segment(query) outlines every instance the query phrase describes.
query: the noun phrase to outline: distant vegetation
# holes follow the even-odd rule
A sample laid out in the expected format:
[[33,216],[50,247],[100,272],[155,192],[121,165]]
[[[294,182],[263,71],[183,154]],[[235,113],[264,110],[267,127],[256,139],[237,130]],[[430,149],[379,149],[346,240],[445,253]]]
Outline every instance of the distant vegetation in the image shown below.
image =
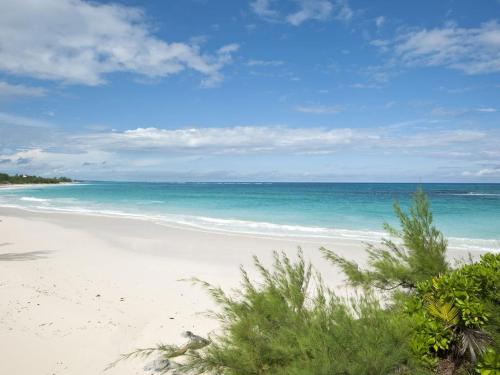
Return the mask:
[[20,174],[13,175],[9,175],[4,173],[0,173],[0,184],[54,184],[66,182],[72,182],[72,180],[66,177],[45,178],[43,177],[27,175],[18,175]]
[[471,262],[454,269],[446,261],[447,240],[434,225],[427,196],[418,190],[408,215],[395,203],[395,210],[401,229],[385,226],[391,239],[383,240],[381,247],[368,246],[369,259],[366,270],[326,249],[322,249],[323,255],[346,274],[348,282],[357,290],[356,298],[340,299],[323,282],[320,276],[299,252],[297,261],[292,261],[284,254],[276,254],[273,268],[267,268],[255,257],[255,265],[260,273],[260,283],[254,283],[242,269],[242,284],[236,294],[228,294],[218,287],[199,281],[208,291],[220,308],[215,317],[221,324],[220,332],[200,347],[182,351],[183,357],[179,364],[171,359],[179,353],[179,347],[169,345],[137,350],[122,357],[126,359],[137,356],[159,355],[160,372],[176,374],[263,375],[382,375],[425,374],[454,375],[469,374],[500,375],[500,254],[487,253],[477,262]]

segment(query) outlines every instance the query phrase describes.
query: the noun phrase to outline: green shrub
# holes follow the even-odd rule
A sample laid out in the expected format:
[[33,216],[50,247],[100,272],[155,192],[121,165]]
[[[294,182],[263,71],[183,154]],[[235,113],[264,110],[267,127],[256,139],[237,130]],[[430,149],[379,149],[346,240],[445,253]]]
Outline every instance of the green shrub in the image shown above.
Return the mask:
[[[258,285],[252,282],[243,270],[243,284],[235,296],[229,296],[219,288],[203,283],[219,306],[220,312],[215,315],[222,325],[220,334],[211,338],[211,343],[203,349],[187,352],[187,361],[177,369],[177,373],[201,374],[205,373],[227,375],[323,375],[340,374],[351,375],[430,374],[427,370],[421,369],[414,359],[408,338],[412,333],[411,322],[405,315],[382,309],[376,299],[368,295],[348,300],[341,299],[328,290],[299,252],[298,262],[292,262],[284,255],[275,254],[275,261],[272,270],[267,269],[255,258],[255,264],[261,275],[262,283]],[[171,347],[158,353],[168,355],[173,352]]]
[[370,244],[367,249],[368,255],[368,269],[362,271],[357,263],[346,259],[325,248],[320,248],[326,258],[342,269],[351,285],[369,288],[373,287],[386,290],[393,290],[400,288],[410,290],[415,288],[418,282],[434,277],[449,270],[445,257],[447,246],[447,241],[442,234],[433,224],[433,219],[428,199],[422,190],[418,190],[413,197],[413,202],[408,215],[403,211],[398,203],[394,203],[394,211],[399,220],[402,229],[398,230],[386,223],[384,227],[391,239],[382,239],[382,248]]
[[489,348],[480,360],[476,368],[476,372],[481,375],[500,375],[500,351],[496,350],[492,348]]
[[500,316],[500,254],[484,254],[479,262],[462,266],[458,269],[431,279],[418,283],[416,292],[406,303],[407,310],[415,322],[416,332],[412,341],[412,346],[416,353],[429,363],[439,366],[443,362],[448,363],[447,367],[454,368],[456,372],[460,368],[471,369],[476,360],[487,353],[487,349],[490,345],[492,350],[498,352],[498,343]]

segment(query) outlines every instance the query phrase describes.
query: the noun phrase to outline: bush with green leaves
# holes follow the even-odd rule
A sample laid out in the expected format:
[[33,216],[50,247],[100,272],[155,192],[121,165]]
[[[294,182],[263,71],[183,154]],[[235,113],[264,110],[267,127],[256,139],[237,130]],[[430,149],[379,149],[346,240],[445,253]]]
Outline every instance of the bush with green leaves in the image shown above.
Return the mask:
[[478,363],[476,367],[476,373],[483,375],[496,375],[500,374],[500,352],[497,346],[496,350],[493,348],[488,348]]
[[[326,375],[335,374],[354,375],[431,374],[419,366],[413,355],[408,339],[412,331],[411,322],[407,316],[382,309],[375,297],[366,294],[354,299],[343,300],[325,286],[299,252],[298,262],[293,262],[284,255],[275,254],[275,262],[271,270],[264,267],[259,260],[254,260],[262,280],[260,284],[253,283],[244,270],[242,288],[232,297],[220,289],[202,282],[221,309],[215,316],[221,323],[221,333],[211,338],[211,343],[203,349],[187,352],[185,362],[174,370],[178,373],[193,374],[250,375]],[[172,353],[172,347],[160,349],[157,353],[167,356]]]
[[409,298],[406,304],[407,310],[416,323],[416,331],[412,341],[412,346],[416,353],[429,363],[435,364],[439,369],[445,367],[449,370],[440,372],[453,374],[460,369],[471,369],[478,359],[487,353],[488,347],[495,353],[499,353],[500,319],[500,254],[493,254],[489,253],[482,256],[479,262],[465,265],[453,271],[425,281],[418,283],[416,293]]
[[382,240],[382,246],[379,247],[369,244],[367,249],[368,255],[368,268],[364,270],[360,268],[356,262],[348,260],[325,248],[320,248],[326,258],[341,268],[346,275],[350,284],[357,287],[372,288],[387,290],[405,289],[410,290],[416,288],[417,283],[448,271],[450,268],[446,260],[447,241],[443,235],[433,224],[433,217],[427,197],[422,190],[417,190],[413,197],[413,203],[408,213],[404,213],[397,201],[394,205],[394,210],[402,229],[397,229],[387,223],[383,224],[389,237]]
[[[341,268],[346,275],[350,284],[369,290],[373,288],[401,292],[392,294],[392,303],[408,312],[416,328],[411,343],[413,349],[419,358],[432,368],[437,368],[437,372],[454,374],[461,369],[470,369],[480,355],[484,354],[487,347],[499,342],[500,313],[499,309],[500,261],[500,254],[487,254],[482,257],[480,262],[463,266],[453,271],[446,261],[447,242],[443,235],[433,224],[433,219],[428,199],[423,191],[419,190],[414,194],[413,202],[408,214],[403,211],[397,202],[394,207],[402,229],[396,229],[387,224],[384,225],[391,239],[382,240],[382,247],[368,246],[368,269],[361,269],[357,263],[346,259],[326,249],[322,249],[325,257]],[[499,352],[497,347],[493,347],[494,352]]]

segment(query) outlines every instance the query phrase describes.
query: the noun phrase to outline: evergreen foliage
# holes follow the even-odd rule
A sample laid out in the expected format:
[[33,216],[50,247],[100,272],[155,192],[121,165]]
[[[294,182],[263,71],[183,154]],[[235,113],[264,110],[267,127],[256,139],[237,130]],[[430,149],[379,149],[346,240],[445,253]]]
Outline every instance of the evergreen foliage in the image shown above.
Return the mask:
[[[382,308],[374,297],[366,294],[355,299],[345,300],[334,295],[314,273],[310,264],[306,263],[299,251],[298,262],[292,262],[287,256],[275,254],[273,269],[266,269],[256,257],[255,263],[263,282],[258,285],[252,282],[244,270],[241,288],[233,298],[219,288],[201,282],[221,308],[215,316],[221,323],[222,332],[211,339],[211,344],[202,350],[188,352],[186,362],[175,369],[176,373],[194,374],[249,375],[265,374],[280,375],[340,374],[351,375],[428,374],[414,359],[407,337],[412,333],[411,322],[405,315],[393,313]],[[159,353],[167,357],[173,352],[171,347],[159,347]]]
[[422,190],[417,190],[413,197],[413,203],[408,214],[403,211],[398,203],[394,203],[394,210],[401,226],[400,231],[386,223],[384,227],[391,238],[382,239],[382,247],[377,247],[370,244],[367,249],[368,255],[368,269],[364,270],[359,267],[357,263],[346,259],[325,248],[321,248],[324,256],[334,264],[340,267],[347,277],[350,284],[354,286],[368,288],[374,287],[386,290],[392,290],[400,287],[409,290],[416,288],[417,283],[446,272],[450,269],[445,257],[447,246],[447,241],[442,234],[433,224],[433,219],[428,199]]
[[208,359],[216,366],[198,369],[227,375],[246,374],[383,374],[414,374],[423,373],[413,361],[407,337],[411,330],[409,320],[383,310],[375,299],[368,295],[346,301],[337,297],[325,287],[319,277],[312,279],[311,264],[306,264],[299,252],[299,260],[293,264],[284,254],[280,257],[276,254],[273,269],[268,271],[256,258],[255,263],[264,281],[259,287],[253,284],[243,272],[244,282],[237,299],[232,299],[217,289],[210,289],[213,297],[223,303],[223,313],[218,315],[224,331],[199,359],[199,363],[206,364]]

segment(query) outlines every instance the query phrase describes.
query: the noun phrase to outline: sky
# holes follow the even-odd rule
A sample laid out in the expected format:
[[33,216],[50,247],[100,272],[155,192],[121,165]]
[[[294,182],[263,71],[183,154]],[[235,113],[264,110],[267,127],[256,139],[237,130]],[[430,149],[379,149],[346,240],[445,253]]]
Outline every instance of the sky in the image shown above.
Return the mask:
[[191,181],[500,182],[500,0],[387,1],[355,0],[128,0],[104,1],[64,0],[0,0],[0,172],[60,176],[89,180]]

